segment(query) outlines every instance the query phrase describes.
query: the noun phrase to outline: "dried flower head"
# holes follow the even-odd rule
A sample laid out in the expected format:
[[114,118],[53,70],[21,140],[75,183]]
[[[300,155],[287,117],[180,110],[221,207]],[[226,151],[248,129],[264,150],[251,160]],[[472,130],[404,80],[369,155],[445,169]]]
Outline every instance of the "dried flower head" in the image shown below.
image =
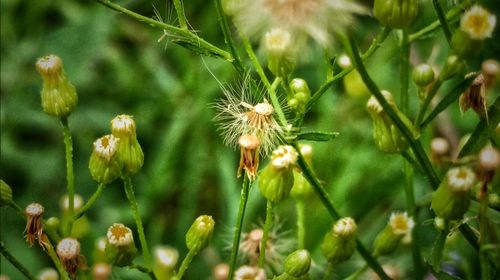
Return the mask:
[[496,23],[496,16],[492,14],[487,10],[480,6],[474,5],[462,15],[460,22],[460,26],[461,30],[468,34],[472,39],[481,40],[491,37]]
[[[276,220],[268,235],[266,246],[266,264],[273,267],[281,264],[285,256],[293,246],[293,241],[288,237],[289,233],[285,231],[281,231],[282,224]],[[242,240],[240,243],[239,249],[242,254],[240,255],[252,266],[257,265],[261,250],[261,243],[263,236],[263,229],[259,227],[242,234]]]
[[92,271],[93,279],[96,280],[107,280],[110,276],[112,271],[112,267],[110,264],[104,263],[97,263],[93,266]]
[[118,143],[120,139],[112,135],[106,135],[102,137],[97,139],[93,144],[93,148],[95,153],[102,158],[106,159],[109,162],[115,153],[118,147]]
[[408,216],[406,212],[393,212],[390,217],[389,224],[390,225],[392,229],[394,234],[399,235],[405,235],[409,233],[412,229],[414,225],[414,222],[412,218]]
[[448,171],[447,176],[448,184],[450,188],[454,191],[458,192],[469,191],[475,183],[476,179],[474,172],[470,168],[466,167],[456,167],[458,168],[453,168]]
[[283,145],[274,150],[271,156],[271,164],[276,168],[289,168],[293,166],[296,162],[298,157],[298,153],[295,150],[293,146],[287,145]]
[[459,101],[460,108],[462,112],[466,112],[470,107],[477,113],[481,116],[487,116],[487,104],[486,106],[487,99],[485,85],[485,80],[483,74],[479,74],[474,80],[469,88],[460,96]]
[[258,267],[254,266],[249,266],[245,265],[238,268],[235,272],[234,279],[237,280],[265,280],[266,278],[265,271],[262,269]]
[[245,170],[248,177],[251,181],[255,180],[258,169],[259,163],[259,153],[260,141],[257,136],[248,134],[246,134],[241,136],[239,140],[240,150],[240,160],[239,167],[236,175],[240,178],[242,170]]
[[245,35],[250,37],[255,36],[260,38],[262,32],[277,27],[286,29],[296,36],[302,38],[310,37],[320,45],[324,47],[330,45],[332,38],[332,33],[343,31],[353,20],[352,13],[366,13],[367,9],[351,1],[343,0],[310,0],[306,1],[300,0],[242,0],[235,4],[231,11],[234,17],[234,21],[239,31]]
[[122,224],[118,223],[114,223],[113,225],[108,228],[107,234],[108,242],[113,245],[118,247],[121,246],[129,246],[129,245],[134,243],[133,236],[131,229]]
[[41,204],[35,203],[31,203],[25,208],[25,212],[27,219],[27,223],[25,231],[25,236],[28,243],[29,243],[30,248],[34,243],[37,238],[39,243],[43,248],[42,239],[43,229],[42,220],[42,216],[44,213],[44,208]]
[[222,133],[226,145],[236,148],[239,147],[239,141],[241,136],[247,134],[256,136],[260,142],[260,152],[263,156],[269,154],[281,141],[284,131],[274,118],[274,108],[264,97],[260,102],[254,101],[263,97],[263,90],[257,86],[252,87],[252,82],[250,77],[246,76],[241,84],[234,86],[221,87],[225,98],[218,101],[213,105],[218,112],[213,121],[219,122],[219,129]]
[[57,244],[56,251],[59,258],[64,267],[71,277],[75,277],[78,269],[84,266],[85,262],[84,258],[80,254],[81,249],[80,244],[76,239],[70,238],[64,238]]

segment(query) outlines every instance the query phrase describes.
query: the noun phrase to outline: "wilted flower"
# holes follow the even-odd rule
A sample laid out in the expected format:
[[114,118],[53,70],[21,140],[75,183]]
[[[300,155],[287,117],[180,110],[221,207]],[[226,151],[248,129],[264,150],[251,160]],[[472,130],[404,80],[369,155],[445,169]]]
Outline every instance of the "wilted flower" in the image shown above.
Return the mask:
[[492,14],[487,10],[480,6],[474,5],[462,15],[460,22],[460,29],[469,35],[471,39],[481,40],[487,38],[491,36],[495,27],[496,21],[496,16]]
[[260,38],[262,32],[270,30],[277,27],[286,29],[300,39],[310,37],[323,47],[329,46],[332,40],[332,33],[340,32],[352,23],[353,19],[352,13],[366,13],[367,9],[351,1],[343,0],[243,0],[233,3],[229,12],[234,16],[234,21],[239,31],[247,36],[251,37],[255,36]]
[[479,74],[474,80],[470,87],[460,96],[459,101],[460,108],[462,112],[466,112],[470,107],[477,113],[481,116],[487,116],[487,110],[486,105],[487,99],[484,78],[483,74]]
[[42,216],[44,213],[44,208],[41,204],[35,203],[31,203],[25,208],[25,212],[27,219],[27,223],[25,231],[26,235],[26,239],[30,246],[31,247],[34,243],[37,238],[39,243],[43,248],[42,239],[43,229],[42,220]]
[[245,170],[247,175],[250,180],[255,180],[259,164],[259,153],[260,141],[257,136],[248,134],[246,134],[241,136],[239,140],[240,150],[240,161],[237,176],[240,177],[242,170]]
[[75,277],[77,270],[85,265],[85,261],[84,257],[80,253],[81,248],[79,243],[76,239],[70,238],[63,238],[58,244],[56,250],[58,256],[65,269],[70,275],[71,277]]

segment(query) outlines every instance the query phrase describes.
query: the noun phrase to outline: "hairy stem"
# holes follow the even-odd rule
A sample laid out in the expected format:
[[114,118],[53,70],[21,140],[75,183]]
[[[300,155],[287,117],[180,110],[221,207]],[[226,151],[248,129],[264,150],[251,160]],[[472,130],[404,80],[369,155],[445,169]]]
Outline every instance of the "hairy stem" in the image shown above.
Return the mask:
[[68,227],[66,230],[66,235],[70,235],[71,233],[74,220],[73,221],[74,209],[74,179],[73,156],[73,142],[67,119],[66,117],[60,119],[63,130],[63,134],[65,147],[66,163],[66,176],[67,182],[68,204],[68,212],[69,216]]
[[151,258],[149,250],[144,231],[142,220],[139,211],[133,188],[131,177],[127,176],[128,177],[123,178],[124,188],[125,186],[125,192],[134,216],[141,245],[144,257],[145,263],[147,267],[151,267]]
[[180,27],[187,30],[188,29],[186,17],[184,11],[183,3],[179,0],[173,0],[174,4],[174,5],[179,22]]
[[266,213],[265,223],[263,233],[263,235],[260,246],[259,265],[259,267],[264,268],[264,267],[266,263],[266,252],[267,242],[269,237],[269,233],[272,225],[273,219],[273,205],[271,201],[267,200]]
[[83,216],[94,204],[100,196],[106,185],[102,183],[101,182],[98,186],[97,190],[94,193],[89,199],[86,204],[82,207],[80,211],[75,214],[73,219],[76,220]]
[[233,237],[233,241],[232,248],[230,263],[230,268],[228,276],[228,279],[232,279],[236,267],[238,256],[240,240],[241,236],[242,228],[248,197],[250,182],[247,175],[245,173],[242,187],[238,215]]
[[27,278],[32,280],[36,280],[36,279],[27,268],[10,253],[5,246],[3,242],[0,242],[0,253],[19,271]]

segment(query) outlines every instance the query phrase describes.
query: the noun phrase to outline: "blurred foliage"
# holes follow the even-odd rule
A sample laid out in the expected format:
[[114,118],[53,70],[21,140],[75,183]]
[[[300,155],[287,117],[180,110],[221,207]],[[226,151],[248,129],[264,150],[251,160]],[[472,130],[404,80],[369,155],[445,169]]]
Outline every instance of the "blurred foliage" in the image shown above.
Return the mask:
[[[46,208],[45,217],[60,215],[59,200],[65,192],[65,169],[62,130],[57,120],[43,113],[40,106],[41,79],[35,71],[34,64],[37,58],[50,53],[58,54],[63,60],[67,74],[78,90],[79,102],[77,109],[69,119],[74,138],[76,192],[87,199],[98,186],[91,178],[87,167],[93,140],[109,132],[109,122],[116,114],[132,114],[137,122],[138,137],[145,154],[145,164],[142,171],[133,179],[150,246],[168,244],[177,248],[182,258],[186,252],[184,235],[195,217],[201,214],[212,214],[217,224],[212,246],[196,259],[187,273],[187,279],[205,279],[212,267],[220,261],[228,261],[231,236],[239,201],[240,181],[235,177],[239,152],[224,146],[213,122],[214,110],[210,104],[222,96],[217,79],[225,83],[234,81],[234,71],[230,63],[210,58],[202,58],[166,40],[157,42],[163,32],[109,10],[93,1],[1,0],[1,178],[13,187],[15,201],[23,207],[32,201],[41,202]],[[371,244],[376,233],[385,226],[390,210],[405,210],[402,163],[401,157],[384,154],[377,150],[372,139],[371,119],[365,109],[366,96],[356,98],[345,94],[341,83],[337,83],[317,103],[304,124],[305,130],[337,131],[341,134],[331,142],[314,144],[314,166],[319,177],[325,184],[341,213],[354,217],[358,222],[360,235],[365,244]],[[104,193],[87,215],[91,225],[91,231],[82,241],[88,264],[92,263],[91,252],[95,239],[104,235],[111,223],[120,222],[135,227],[121,184],[114,183],[106,187]],[[10,209],[2,208],[0,238],[30,270],[36,273],[52,263],[39,247],[28,248],[23,239],[24,221]],[[399,85],[394,78],[399,74],[397,33],[393,33],[378,52],[368,63],[369,71],[380,86],[395,93],[399,91]],[[186,13],[192,27],[204,38],[218,46],[223,46],[223,40],[211,1],[185,1]],[[316,198],[307,204],[307,246],[318,266],[325,263],[319,251],[319,241],[333,222]],[[448,52],[443,35],[439,31],[413,45],[411,64],[424,62],[439,66]],[[307,80],[312,90],[317,89],[325,79],[327,70],[322,50],[312,49],[302,60],[296,74]],[[477,256],[458,234],[451,242],[457,243],[445,257],[453,266],[469,276],[478,274]],[[458,137],[471,132],[479,119],[472,111],[461,115],[457,106],[453,104],[445,113],[450,121],[443,124]],[[121,5],[147,16],[153,16],[155,7],[165,21],[176,23],[171,2],[119,1]],[[253,185],[243,231],[249,231],[264,218],[265,202]],[[365,49],[379,29],[375,19],[366,16],[359,18],[353,31]],[[402,248],[394,258],[382,259],[382,263],[397,267],[403,275],[410,277],[411,255],[409,248]],[[278,214],[284,229],[295,230],[295,213],[293,201],[289,199],[278,206]],[[498,27],[493,38],[486,42],[482,56],[469,65],[475,70],[484,58],[499,58]],[[420,14],[411,31],[418,30],[436,18],[430,1],[422,1]],[[424,257],[428,254],[437,233],[430,222],[422,227],[422,246]],[[425,179],[417,174],[415,184],[417,201],[427,200],[431,191]],[[339,266],[335,273],[341,277],[350,274],[363,260],[356,254],[352,260]],[[23,276],[2,258],[1,273],[18,280]],[[141,275],[126,269],[114,269],[115,278],[138,279]],[[416,113],[418,101],[415,88],[412,84],[411,115]],[[430,138],[443,133],[437,125],[431,133],[423,136],[426,149]],[[431,219],[431,214],[427,206],[420,209],[420,220]],[[493,1],[483,1],[498,15],[498,5]],[[332,53],[342,53],[340,46],[335,45]],[[445,1],[451,6],[456,1]],[[492,95],[498,96],[498,88]]]

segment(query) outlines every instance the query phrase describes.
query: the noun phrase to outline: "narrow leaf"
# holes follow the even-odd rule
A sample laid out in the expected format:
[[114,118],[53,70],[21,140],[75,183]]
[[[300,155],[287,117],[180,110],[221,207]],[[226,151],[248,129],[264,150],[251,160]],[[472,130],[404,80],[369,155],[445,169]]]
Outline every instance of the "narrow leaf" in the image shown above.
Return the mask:
[[299,133],[297,136],[296,140],[305,140],[316,141],[320,142],[323,141],[327,141],[335,139],[339,134],[338,132],[323,132],[316,131],[312,132],[307,132]]

